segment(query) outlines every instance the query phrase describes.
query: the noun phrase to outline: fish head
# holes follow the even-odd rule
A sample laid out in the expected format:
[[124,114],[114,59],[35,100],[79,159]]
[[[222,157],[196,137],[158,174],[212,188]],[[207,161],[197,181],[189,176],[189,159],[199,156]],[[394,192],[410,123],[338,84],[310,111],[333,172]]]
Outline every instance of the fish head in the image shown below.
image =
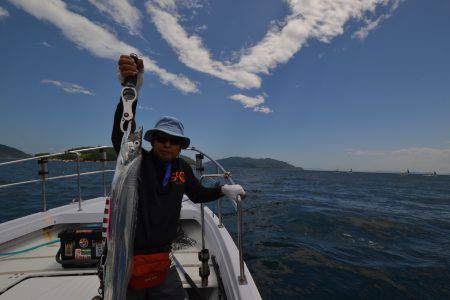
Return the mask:
[[139,127],[136,132],[132,132],[129,125],[128,130],[124,134],[122,142],[122,147],[121,151],[122,161],[125,165],[132,161],[141,154],[142,138],[143,126]]

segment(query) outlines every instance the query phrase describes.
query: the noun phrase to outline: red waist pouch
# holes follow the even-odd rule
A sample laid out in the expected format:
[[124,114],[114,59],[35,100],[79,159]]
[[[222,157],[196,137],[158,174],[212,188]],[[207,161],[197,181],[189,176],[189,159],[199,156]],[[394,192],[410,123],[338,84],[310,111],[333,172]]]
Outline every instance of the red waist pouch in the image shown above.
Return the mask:
[[171,264],[171,261],[169,257],[169,253],[153,253],[155,254],[137,255],[133,256],[133,268],[132,275],[130,281],[130,285],[132,289],[143,289],[152,287],[160,284],[164,282]]

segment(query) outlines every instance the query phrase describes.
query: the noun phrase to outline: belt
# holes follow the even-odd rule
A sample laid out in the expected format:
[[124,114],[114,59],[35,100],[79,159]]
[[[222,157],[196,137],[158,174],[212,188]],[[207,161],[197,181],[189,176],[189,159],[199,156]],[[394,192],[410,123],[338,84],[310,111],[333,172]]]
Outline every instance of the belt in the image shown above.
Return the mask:
[[145,249],[138,249],[140,250],[135,249],[134,251],[134,255],[139,255],[152,254],[157,253],[170,252],[172,249],[171,245],[167,246],[155,247],[153,247]]

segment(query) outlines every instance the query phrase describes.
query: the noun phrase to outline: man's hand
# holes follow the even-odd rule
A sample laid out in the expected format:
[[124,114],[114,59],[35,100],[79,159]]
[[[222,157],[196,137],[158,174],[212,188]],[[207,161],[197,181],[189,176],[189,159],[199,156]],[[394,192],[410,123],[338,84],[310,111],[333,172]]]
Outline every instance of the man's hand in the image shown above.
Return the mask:
[[234,185],[223,185],[221,188],[222,193],[234,201],[236,201],[238,195],[241,196],[241,199],[245,198],[245,192],[241,185],[236,185],[238,184]]
[[121,55],[118,61],[118,77],[120,84],[123,84],[126,77],[131,76],[137,76],[137,80],[136,89],[138,92],[143,82],[144,66],[143,59],[139,59],[136,61],[128,55]]

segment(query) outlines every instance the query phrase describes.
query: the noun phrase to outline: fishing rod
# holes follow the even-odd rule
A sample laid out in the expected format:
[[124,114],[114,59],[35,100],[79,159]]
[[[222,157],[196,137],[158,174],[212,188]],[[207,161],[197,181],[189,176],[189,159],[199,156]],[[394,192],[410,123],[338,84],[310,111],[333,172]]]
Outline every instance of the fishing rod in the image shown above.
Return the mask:
[[[127,127],[131,125],[131,130],[133,130],[135,126],[134,116],[133,111],[133,106],[136,101],[137,97],[136,84],[137,86],[137,74],[132,76],[127,76],[122,83],[121,99],[123,106],[123,111],[120,126],[122,132],[124,132],[128,129],[124,127],[127,122]],[[139,59],[137,55],[131,52],[130,56],[135,62],[137,64]]]

